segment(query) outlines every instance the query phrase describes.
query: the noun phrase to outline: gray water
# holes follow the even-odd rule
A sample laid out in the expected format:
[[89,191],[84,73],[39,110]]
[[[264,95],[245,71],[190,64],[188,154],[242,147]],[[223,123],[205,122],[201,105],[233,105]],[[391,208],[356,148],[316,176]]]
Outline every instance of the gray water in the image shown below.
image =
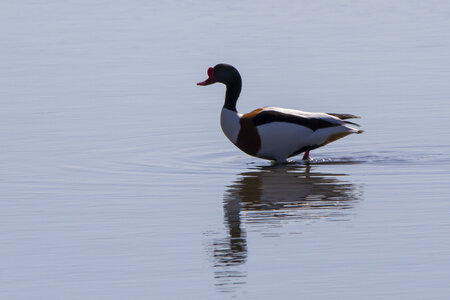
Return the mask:
[[[446,1],[277,1],[269,2],[247,1],[3,1],[0,5],[0,299],[446,299],[450,291],[450,186],[450,134],[448,116],[450,109],[450,4]],[[275,106],[314,111],[361,114],[362,135],[353,135],[310,153],[314,159],[309,165],[299,161],[278,168],[241,152],[224,138],[218,122],[224,95],[224,86],[199,87],[194,84],[205,79],[207,68],[223,61],[240,69],[244,85],[238,108],[243,113],[262,106]]]

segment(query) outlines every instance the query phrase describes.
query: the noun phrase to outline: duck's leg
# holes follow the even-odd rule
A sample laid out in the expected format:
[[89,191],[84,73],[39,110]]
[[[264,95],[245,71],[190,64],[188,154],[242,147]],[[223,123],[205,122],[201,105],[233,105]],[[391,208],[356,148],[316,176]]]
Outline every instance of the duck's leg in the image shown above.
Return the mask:
[[272,166],[276,166],[285,165],[289,163],[287,160],[272,160]]
[[312,160],[311,159],[309,155],[310,150],[309,152],[309,150],[305,152],[303,158],[301,159],[308,161]]

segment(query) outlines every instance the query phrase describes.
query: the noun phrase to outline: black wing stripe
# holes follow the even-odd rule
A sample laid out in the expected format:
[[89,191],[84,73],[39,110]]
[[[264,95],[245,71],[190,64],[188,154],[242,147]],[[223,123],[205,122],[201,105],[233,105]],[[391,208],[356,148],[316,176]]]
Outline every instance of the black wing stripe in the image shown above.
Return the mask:
[[337,126],[341,124],[332,123],[328,121],[322,119],[314,118],[307,118],[295,115],[286,114],[281,112],[275,111],[262,111],[254,117],[253,121],[255,126],[267,124],[273,122],[285,122],[297,124],[308,128],[314,131],[319,129]]

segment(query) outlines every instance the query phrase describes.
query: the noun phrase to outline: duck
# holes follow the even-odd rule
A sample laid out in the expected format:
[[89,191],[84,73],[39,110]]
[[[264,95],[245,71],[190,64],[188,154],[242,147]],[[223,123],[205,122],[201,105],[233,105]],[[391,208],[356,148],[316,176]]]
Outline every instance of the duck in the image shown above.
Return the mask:
[[287,163],[287,159],[303,153],[303,161],[311,161],[310,151],[326,145],[351,134],[362,134],[363,130],[358,129],[359,125],[346,120],[360,117],[352,114],[307,112],[299,110],[274,107],[263,107],[244,114],[238,113],[236,106],[242,87],[241,75],[236,68],[228,64],[221,63],[207,69],[208,78],[196,85],[205,86],[220,82],[226,86],[225,101],[221,111],[220,122],[223,132],[228,139],[241,150],[251,156],[272,161],[276,164],[282,164]]

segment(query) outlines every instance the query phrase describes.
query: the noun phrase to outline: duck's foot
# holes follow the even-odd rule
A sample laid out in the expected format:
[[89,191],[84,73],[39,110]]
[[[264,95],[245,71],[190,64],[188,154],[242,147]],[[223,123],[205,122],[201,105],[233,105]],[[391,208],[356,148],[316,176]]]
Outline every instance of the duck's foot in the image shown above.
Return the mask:
[[303,157],[302,160],[306,161],[310,161],[312,160],[309,155],[310,151],[309,150],[305,152]]

